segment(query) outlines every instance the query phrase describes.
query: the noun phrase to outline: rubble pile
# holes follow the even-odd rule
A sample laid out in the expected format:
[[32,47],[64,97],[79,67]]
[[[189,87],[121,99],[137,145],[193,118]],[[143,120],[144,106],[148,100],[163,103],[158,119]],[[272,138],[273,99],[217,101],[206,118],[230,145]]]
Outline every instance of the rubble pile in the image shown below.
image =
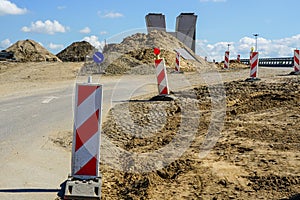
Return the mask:
[[86,57],[90,55],[96,50],[94,46],[93,46],[88,42],[84,41],[80,41],[82,42],[75,42],[57,54],[56,56],[62,60],[64,62],[81,62],[85,61]]

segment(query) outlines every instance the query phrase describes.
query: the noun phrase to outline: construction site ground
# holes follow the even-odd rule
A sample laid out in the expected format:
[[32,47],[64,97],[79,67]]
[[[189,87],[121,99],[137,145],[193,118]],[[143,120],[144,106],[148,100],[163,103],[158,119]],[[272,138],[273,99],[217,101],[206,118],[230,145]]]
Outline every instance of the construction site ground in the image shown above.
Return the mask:
[[[290,199],[299,197],[300,191],[300,92],[300,76],[285,76],[293,69],[285,68],[259,68],[260,81],[252,82],[243,81],[249,76],[249,69],[242,68],[233,70],[218,70],[225,93],[221,95],[226,103],[225,115],[220,137],[205,157],[200,159],[199,154],[212,120],[212,99],[211,92],[204,81],[199,79],[199,73],[191,72],[180,75],[189,77],[192,84],[184,89],[171,89],[177,100],[169,102],[150,102],[146,100],[155,95],[155,86],[151,86],[148,94],[133,97],[132,101],[117,104],[114,108],[118,115],[110,111],[111,105],[104,104],[103,134],[115,145],[129,152],[141,153],[148,152],[162,148],[171,142],[182,123],[183,112],[179,107],[180,103],[198,102],[199,123],[184,127],[187,132],[191,129],[197,130],[192,141],[185,152],[177,159],[161,169],[142,173],[130,173],[131,161],[127,156],[118,158],[125,171],[120,171],[101,161],[100,170],[103,178],[102,187],[102,199],[248,199]],[[13,137],[12,134],[18,134],[19,130],[10,131],[10,128],[1,127],[1,155],[5,159],[1,160],[0,187],[0,199],[56,199],[58,190],[70,171],[72,134],[72,116],[68,116],[57,127],[51,126],[41,132],[34,133],[41,130],[35,130],[20,137]],[[68,103],[72,104],[72,91],[77,80],[86,80],[86,77],[77,77],[77,72],[84,63],[36,63],[0,62],[0,99],[1,113],[6,113],[6,119],[13,115],[3,109],[7,102],[34,96],[43,93],[68,92]],[[125,105],[129,105],[129,117],[149,131],[158,129],[148,123],[151,118],[155,124],[164,124],[159,133],[143,138],[134,137],[127,131],[137,132],[129,126],[124,128],[117,120],[126,121]],[[153,74],[143,75],[134,75],[94,75],[93,80],[99,80],[110,89],[115,89],[109,84],[126,77],[126,80],[145,80],[153,78]],[[155,118],[155,112],[149,112],[149,109],[164,107],[166,114],[165,121],[161,123],[160,118]],[[56,101],[55,97],[41,100],[37,107],[46,106],[47,102]],[[44,126],[56,117],[49,111],[48,116],[49,122],[45,121]],[[20,105],[18,112],[24,112],[26,105]],[[176,76],[170,75],[170,86]],[[31,134],[39,135],[43,137],[32,137]],[[10,150],[4,148],[14,145]],[[68,105],[69,109],[72,113],[72,106]],[[101,159],[107,159],[104,154]]]

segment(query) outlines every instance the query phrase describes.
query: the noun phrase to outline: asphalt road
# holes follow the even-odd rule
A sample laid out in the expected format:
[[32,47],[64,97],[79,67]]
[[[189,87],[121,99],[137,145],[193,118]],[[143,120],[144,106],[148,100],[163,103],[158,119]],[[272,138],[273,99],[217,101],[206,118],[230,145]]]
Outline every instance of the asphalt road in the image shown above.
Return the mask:
[[[48,89],[33,95],[0,98],[0,156],[1,160],[0,165],[0,199],[55,199],[57,193],[60,188],[60,184],[65,180],[70,172],[71,153],[53,144],[49,137],[54,134],[66,130],[72,130],[74,89],[74,82],[70,82],[70,84],[61,86],[61,88],[54,90]],[[96,82],[100,82],[104,84],[104,97],[103,108],[104,116],[112,105],[129,99],[134,96],[146,95],[150,93],[155,94],[157,90],[154,76],[122,76],[120,77],[108,77],[92,78]],[[178,75],[174,74],[169,76],[170,89],[175,90],[181,88],[185,88],[198,83],[233,80],[236,79],[247,78],[248,74],[248,70],[242,70],[229,73],[199,75],[188,77],[188,75]],[[273,74],[264,76],[275,76],[274,74],[285,74],[292,69],[278,69],[275,73],[273,69],[263,69],[262,73],[268,72]]]
[[[70,170],[70,165],[68,161],[71,158],[69,153],[51,144],[49,139],[49,135],[60,130],[69,130],[72,126],[72,87],[68,87],[55,91],[46,91],[36,95],[7,99],[0,101],[0,108],[1,112],[0,119],[0,128],[1,132],[0,137],[1,141],[0,150],[1,163],[0,168],[1,179],[0,184],[0,199],[33,199],[37,198],[44,199],[54,199],[56,191],[67,176]],[[8,188],[10,192],[7,192]]]
[[[1,159],[0,168],[0,199],[55,199],[57,193],[60,188],[60,184],[65,180],[70,172],[71,158],[71,154],[65,150],[53,144],[50,137],[61,131],[72,130],[73,116],[74,90],[75,82],[70,82],[70,85],[63,85],[57,90],[48,89],[33,95],[23,96],[18,96],[7,98],[0,98],[0,155]],[[121,103],[127,100],[132,96],[141,95],[149,93],[149,89],[156,89],[155,84],[151,84],[145,83],[144,77],[138,77],[134,80],[129,77],[119,77],[115,78],[109,77],[95,77],[94,81],[103,83],[104,87],[103,116],[107,113],[110,107],[117,103]],[[146,79],[152,82],[156,80],[151,76]]]

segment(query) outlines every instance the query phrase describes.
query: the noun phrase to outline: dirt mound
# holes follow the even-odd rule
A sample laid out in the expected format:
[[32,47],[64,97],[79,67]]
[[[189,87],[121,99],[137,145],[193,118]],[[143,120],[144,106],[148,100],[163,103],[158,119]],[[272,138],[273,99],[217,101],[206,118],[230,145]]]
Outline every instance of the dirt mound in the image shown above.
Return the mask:
[[[188,133],[196,127],[195,137],[184,154],[163,168],[145,173],[130,173],[131,169],[138,170],[139,165],[147,165],[132,157],[128,154],[120,154],[116,163],[122,166],[123,171],[116,170],[102,163],[100,167],[103,178],[102,189],[102,199],[109,199],[287,199],[296,195],[300,190],[299,161],[300,151],[299,106],[300,92],[300,78],[294,77],[292,78],[284,78],[280,81],[275,82],[254,82],[234,81],[223,84],[227,95],[217,99],[226,99],[227,110],[222,135],[207,157],[199,159],[199,152],[210,126],[212,116],[211,107],[212,103],[211,92],[220,90],[220,86],[199,86],[189,90],[175,92],[176,100],[172,102],[132,101],[118,105],[111,110],[102,128],[102,137],[109,140],[113,144],[127,151],[141,154],[161,149],[176,140],[178,129],[183,128],[186,135],[181,139],[188,139]],[[201,115],[199,123],[193,123],[194,117],[185,115],[192,112],[181,108],[183,102],[189,105],[196,101]],[[101,157],[102,158],[115,152],[105,152],[107,146],[102,144]],[[190,123],[186,126],[182,123],[188,116]],[[70,140],[62,144],[70,146]],[[135,122],[131,125],[129,121]],[[171,151],[166,156],[171,155]]]
[[13,52],[15,57],[17,61],[24,62],[35,62],[54,61],[61,61],[60,59],[51,53],[46,49],[38,43],[32,40],[26,39],[28,40],[22,40],[17,42],[5,50],[8,52]]
[[56,56],[62,60],[64,62],[81,62],[85,61],[86,57],[86,56],[90,55],[96,50],[94,46],[92,46],[89,42],[83,41],[79,42],[75,42],[57,54]]
[[[175,67],[175,60],[176,54],[175,49],[184,48],[194,57],[198,59],[198,61],[192,60],[185,60],[182,56],[181,61],[181,71],[194,71],[198,68],[203,68],[207,67],[206,62],[201,58],[194,54],[194,52],[186,47],[184,44],[170,34],[162,31],[153,31],[148,34],[138,33],[124,38],[122,42],[118,44],[109,44],[104,47],[103,51],[105,59],[105,61],[99,66],[108,73],[115,74],[121,74],[128,73],[133,74],[138,73],[145,74],[149,73],[149,69],[154,67],[154,62],[155,56],[153,52],[153,48],[156,47],[161,49],[161,53],[160,57],[164,58],[166,63],[166,67],[174,69]],[[93,67],[93,63],[88,63],[87,66]],[[145,69],[134,70],[136,67]],[[97,69],[97,68],[94,64],[94,68]]]
[[[153,31],[149,33],[150,34],[139,33],[129,36],[123,39],[123,41],[119,44],[113,44],[109,45],[104,48],[104,53],[107,52],[112,52],[125,53],[129,52],[136,51],[142,48],[149,48],[153,49],[155,47],[162,49],[166,51],[172,52],[177,48],[187,48],[185,45],[176,38],[167,32],[154,30],[156,31]],[[153,55],[153,51],[152,49],[152,53]]]
[[[249,65],[247,65],[237,61],[238,60],[230,60],[229,63],[229,69],[242,69],[249,68]],[[222,62],[217,62],[216,65],[218,69],[224,69],[224,61],[220,61]]]

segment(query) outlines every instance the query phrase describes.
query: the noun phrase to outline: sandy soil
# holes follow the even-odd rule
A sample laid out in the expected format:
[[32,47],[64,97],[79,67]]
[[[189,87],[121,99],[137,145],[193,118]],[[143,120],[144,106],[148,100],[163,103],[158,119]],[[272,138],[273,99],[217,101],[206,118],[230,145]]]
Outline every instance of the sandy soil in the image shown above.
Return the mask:
[[0,61],[0,96],[5,97],[7,96],[32,94],[33,92],[37,92],[48,88],[54,89],[69,83],[73,83],[78,73],[78,70],[82,67],[83,63],[72,63],[44,62],[30,62],[26,63],[10,62]]
[[[168,165],[153,171],[141,173],[131,173],[142,169],[143,163],[129,154],[120,154],[114,159],[122,170],[116,170],[109,164],[102,162],[100,167],[103,178],[102,189],[102,199],[250,199],[288,199],[300,193],[300,129],[299,125],[300,117],[300,76],[277,76],[279,72],[269,70],[262,80],[257,82],[233,81],[228,81],[222,86],[208,87],[204,85],[199,85],[183,91],[173,91],[176,101],[166,102],[151,102],[146,99],[140,99],[117,105],[106,118],[103,128],[103,136],[117,146],[129,152],[134,152],[138,154],[158,150],[171,143],[173,139],[177,137],[177,131],[181,129],[187,132],[192,129],[196,131],[193,138],[182,155],[173,161],[165,157],[166,161],[171,161]],[[74,82],[76,74],[82,63],[32,63],[20,64],[3,62],[0,66],[0,95],[4,97],[23,94],[31,94],[40,90],[58,87],[62,83]],[[216,144],[212,146],[208,155],[203,158],[198,157],[205,149],[203,145],[213,118],[222,127],[210,127],[221,131],[220,138],[214,135],[218,139]],[[53,144],[61,147],[62,151],[71,150],[72,130],[67,131],[63,130],[58,133],[59,137],[52,137]],[[225,115],[212,113],[212,107],[223,100],[226,104]],[[194,112],[195,116],[199,116],[197,123],[193,123],[195,119],[191,115],[187,116],[182,106],[186,109],[188,104],[196,104],[197,108]],[[109,150],[104,139],[102,146],[102,154]],[[182,122],[185,118],[192,121],[187,125]],[[127,121],[131,119],[134,123],[117,123]],[[221,95],[213,98],[219,91]],[[186,136],[182,139],[190,141]],[[188,113],[194,113],[190,109]],[[142,137],[136,137],[140,133]],[[103,159],[108,157],[101,155]]]
[[[195,92],[199,105],[201,116],[195,137],[188,149],[183,155],[166,167],[149,173],[135,174],[128,172],[119,172],[106,165],[102,165],[101,172],[104,176],[103,189],[103,199],[280,199],[287,198],[300,193],[300,129],[298,124],[300,118],[299,95],[300,81],[299,77],[281,78],[274,80],[250,83],[242,81],[236,81],[225,83],[227,109],[224,124],[224,128],[218,141],[205,158],[200,159],[199,154],[210,124],[212,115],[211,108],[211,100],[207,86],[199,86],[190,91],[183,91],[174,94],[181,101],[187,102],[191,101],[190,94]],[[142,153],[159,149],[171,142],[176,132],[182,124],[183,112],[176,102],[129,102],[131,117],[137,123],[148,127],[154,124],[163,124],[162,128],[151,137],[137,138],[129,134],[135,131],[134,127],[124,127],[115,121],[123,115],[112,114],[109,120],[104,124],[103,133],[116,145],[130,152]],[[166,105],[167,115],[167,122],[161,122],[157,119],[149,122],[149,110],[152,104]],[[140,163],[132,164],[132,158],[119,157],[119,161],[125,170],[131,167],[139,167]],[[186,128],[192,130],[194,125],[193,122]],[[140,113],[145,113],[141,117],[137,117]],[[138,158],[133,162],[139,162]]]

